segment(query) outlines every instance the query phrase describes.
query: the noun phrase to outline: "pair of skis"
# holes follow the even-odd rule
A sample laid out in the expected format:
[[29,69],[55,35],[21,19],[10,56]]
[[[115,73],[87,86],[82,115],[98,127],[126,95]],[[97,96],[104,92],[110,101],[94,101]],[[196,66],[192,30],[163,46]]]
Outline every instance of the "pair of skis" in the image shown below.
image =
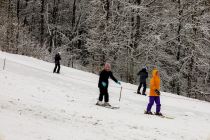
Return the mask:
[[174,119],[174,117],[171,117],[163,114],[161,115],[156,115],[155,113],[151,114],[149,114],[143,113],[147,115],[155,116],[168,119]]
[[111,109],[119,109],[120,107],[111,106],[107,106],[102,104],[103,105],[95,104],[98,106]]
[[160,117],[168,119],[176,119],[173,117],[169,117],[171,116],[162,115],[164,116],[160,116]]

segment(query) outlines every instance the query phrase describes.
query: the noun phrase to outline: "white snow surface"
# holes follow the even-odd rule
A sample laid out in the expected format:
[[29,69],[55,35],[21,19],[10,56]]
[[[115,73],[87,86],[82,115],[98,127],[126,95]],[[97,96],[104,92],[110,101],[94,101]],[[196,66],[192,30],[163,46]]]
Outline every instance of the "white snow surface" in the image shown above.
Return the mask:
[[[54,64],[46,62],[29,57],[0,52],[0,140],[210,140],[210,103],[162,92],[161,99],[162,108],[161,112],[166,115],[174,118],[173,120],[152,115],[146,115],[143,113],[148,103],[148,97],[135,94],[137,86],[126,83],[122,83],[123,88],[121,101],[119,103],[120,86],[110,80],[109,95],[110,93],[110,104],[121,107],[115,110],[97,106],[95,104],[99,95],[99,91],[97,86],[98,80],[98,75],[62,66],[61,69],[61,74],[52,74]],[[6,61],[5,70],[3,70],[3,62],[6,57]],[[155,104],[151,110],[155,112]]]

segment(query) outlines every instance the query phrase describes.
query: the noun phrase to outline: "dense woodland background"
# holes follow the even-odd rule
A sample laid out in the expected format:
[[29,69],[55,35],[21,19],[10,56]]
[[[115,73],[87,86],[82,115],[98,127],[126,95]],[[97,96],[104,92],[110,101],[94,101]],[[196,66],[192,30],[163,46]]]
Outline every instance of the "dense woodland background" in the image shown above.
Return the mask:
[[163,91],[167,91],[176,94],[210,101],[210,0],[0,0],[0,50],[8,52],[31,56],[48,61],[53,62],[53,58],[56,52],[62,51],[62,64],[71,67],[95,73],[100,71],[103,63],[107,61],[111,63],[114,75],[123,81],[134,83],[138,83],[137,73],[142,67],[146,65],[150,74],[154,67],[158,68],[161,74],[161,86]]

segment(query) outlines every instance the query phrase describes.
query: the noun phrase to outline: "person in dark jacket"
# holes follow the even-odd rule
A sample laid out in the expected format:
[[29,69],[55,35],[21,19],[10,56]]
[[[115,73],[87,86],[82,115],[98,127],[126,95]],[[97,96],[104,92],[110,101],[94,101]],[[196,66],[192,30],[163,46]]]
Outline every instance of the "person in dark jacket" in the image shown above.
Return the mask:
[[[60,73],[60,67],[61,53],[59,52],[55,55],[54,60],[55,58],[55,67],[53,73],[56,73],[54,72],[59,73]],[[57,70],[57,71],[56,72],[56,70]]]
[[142,95],[147,95],[145,94],[146,92],[146,87],[147,89],[146,80],[148,78],[148,74],[147,69],[145,66],[141,71],[139,71],[137,75],[141,76],[140,77],[140,83],[137,90],[137,94],[141,94],[140,90],[143,84],[143,90]]
[[[106,63],[103,70],[100,73],[98,85],[98,87],[100,91],[99,100],[96,104],[98,105],[111,106],[109,103],[109,97],[108,90],[109,80],[108,82],[109,77],[114,81],[119,84],[121,84],[113,75],[111,71],[111,67],[109,63]],[[103,97],[105,101],[104,104],[102,103],[103,99]]]

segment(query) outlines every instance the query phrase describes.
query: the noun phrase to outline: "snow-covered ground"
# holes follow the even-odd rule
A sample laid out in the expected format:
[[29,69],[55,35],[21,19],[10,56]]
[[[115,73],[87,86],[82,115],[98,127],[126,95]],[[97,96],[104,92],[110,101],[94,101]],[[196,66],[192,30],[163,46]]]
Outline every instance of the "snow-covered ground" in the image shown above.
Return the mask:
[[[148,97],[134,94],[137,87],[126,83],[122,83],[123,89],[121,102],[118,101],[119,97],[120,87],[111,81],[109,90],[110,96],[110,103],[114,106],[120,106],[120,109],[116,110],[100,107],[95,105],[99,94],[97,86],[98,76],[93,74],[65,67],[61,67],[61,75],[51,73],[55,64],[49,63],[32,58],[0,52],[0,140],[210,140],[210,103],[187,98],[166,93],[162,93],[161,99],[162,107],[162,113],[175,119],[168,119],[155,116],[151,116],[143,114],[148,102]],[[2,70],[4,57],[6,60],[6,65],[5,70]],[[152,110],[155,111],[155,105]]]

